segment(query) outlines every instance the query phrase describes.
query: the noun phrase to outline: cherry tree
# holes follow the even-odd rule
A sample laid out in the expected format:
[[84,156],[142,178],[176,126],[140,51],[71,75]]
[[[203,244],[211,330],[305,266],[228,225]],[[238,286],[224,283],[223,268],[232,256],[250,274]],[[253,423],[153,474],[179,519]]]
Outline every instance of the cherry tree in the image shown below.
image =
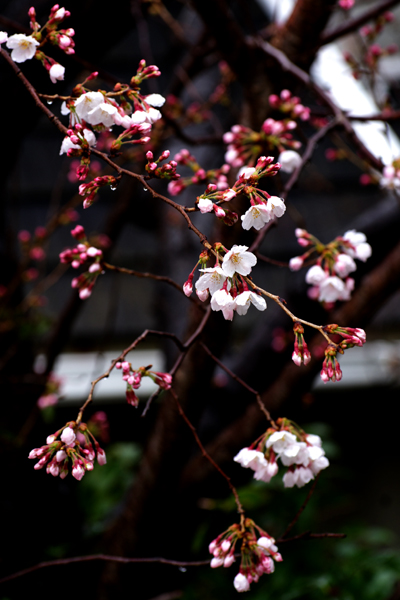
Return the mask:
[[[224,0],[171,4],[148,0],[120,9],[136,22],[140,58],[125,76],[117,77],[96,64],[95,53],[124,36],[133,24],[116,14],[79,15],[79,4],[29,7],[25,24],[1,17],[1,57],[9,92],[25,104],[31,119],[41,118],[59,144],[55,159],[66,166],[63,177],[72,193],[50,209],[47,223],[16,231],[0,288],[3,338],[1,363],[5,392],[18,398],[5,425],[18,441],[4,444],[11,452],[10,469],[20,471],[22,458],[18,448],[28,448],[37,481],[54,503],[64,481],[88,479],[107,464],[108,420],[97,401],[98,384],[117,371],[126,387],[126,406],[113,409],[112,430],[131,422],[144,449],[137,472],[116,515],[109,520],[97,554],[85,546],[86,553],[36,564],[33,556],[25,557],[18,572],[14,556],[2,579],[11,587],[32,572],[43,578],[54,565],[93,562],[100,564],[93,587],[100,599],[125,593],[136,562],[144,579],[143,597],[153,597],[175,590],[177,568],[228,568],[235,593],[254,590],[262,574],[272,578],[285,559],[285,548],[309,540],[345,537],[341,531],[299,530],[298,521],[322,478],[329,478],[330,464],[322,438],[305,427],[299,406],[318,375],[326,386],[337,386],[344,377],[339,360],[366,344],[369,322],[398,286],[400,251],[397,237],[400,146],[393,130],[400,114],[380,66],[398,50],[379,41],[393,23],[395,0],[385,0],[366,5],[348,0],[296,0],[284,15],[282,5],[271,2],[236,6]],[[143,324],[132,309],[127,330],[139,333],[117,351],[108,367],[94,377],[86,400],[61,422],[57,402],[61,390],[53,365],[67,343],[79,311],[94,300],[105,280],[131,278],[138,289],[151,281],[157,318]],[[257,523],[239,489],[251,476],[273,493],[280,480],[287,494],[304,487],[303,503],[287,516],[285,532]],[[300,203],[323,169],[326,182],[348,168],[354,183],[374,200],[356,220],[354,207],[345,212],[340,185],[325,198],[317,216]],[[113,252],[127,220],[151,231],[152,267],[148,272],[114,263]],[[198,527],[199,503],[229,495],[235,503],[231,523],[214,518],[197,554],[190,545]],[[71,297],[50,328],[44,321],[46,295],[67,279]],[[150,22],[173,38],[170,55],[159,63],[153,60]],[[28,126],[17,108],[11,112],[6,165],[16,157],[16,144]],[[163,351],[166,362],[163,370],[138,362],[139,350],[150,345]],[[56,268],[44,267],[52,244],[61,247]],[[347,79],[336,81],[328,62],[333,56]],[[110,207],[103,232],[98,233],[101,205]],[[354,48],[339,51],[337,42],[352,34]],[[151,380],[155,391],[143,402],[140,387]],[[57,407],[50,424],[40,414],[51,406]],[[352,93],[366,99],[367,110],[352,103]],[[134,263],[131,245],[125,239],[124,249]],[[183,23],[190,16],[193,21],[186,32]],[[134,239],[132,247],[147,250]],[[40,352],[45,367],[37,366]]]

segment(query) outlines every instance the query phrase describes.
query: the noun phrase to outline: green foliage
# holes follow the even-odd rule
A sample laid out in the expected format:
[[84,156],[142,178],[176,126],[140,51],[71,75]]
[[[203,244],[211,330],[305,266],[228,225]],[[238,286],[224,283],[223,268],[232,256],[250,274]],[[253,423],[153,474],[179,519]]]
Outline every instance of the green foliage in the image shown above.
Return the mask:
[[109,445],[106,449],[107,459],[107,464],[103,466],[96,465],[93,471],[82,479],[78,490],[80,502],[85,518],[88,535],[101,533],[104,529],[107,519],[123,498],[126,491],[132,482],[141,453],[139,446],[133,443],[123,442]]

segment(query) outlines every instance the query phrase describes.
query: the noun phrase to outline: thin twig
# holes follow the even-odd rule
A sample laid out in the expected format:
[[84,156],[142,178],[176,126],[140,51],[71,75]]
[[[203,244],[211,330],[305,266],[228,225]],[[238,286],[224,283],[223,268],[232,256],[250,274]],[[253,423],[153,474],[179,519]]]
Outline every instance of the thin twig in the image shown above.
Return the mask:
[[79,411],[76,423],[79,424],[82,419],[83,413],[87,406],[92,402],[94,390],[97,383],[103,379],[108,378],[111,372],[115,367],[117,363],[123,361],[126,355],[131,351],[149,335],[155,335],[161,337],[166,337],[171,339],[176,343],[179,348],[183,349],[183,344],[175,334],[154,330],[145,330],[140,336],[115,359],[111,363],[111,365],[107,371],[91,382],[91,388],[87,399],[82,406]]
[[294,518],[289,524],[284,532],[281,537],[281,539],[285,538],[286,536],[291,530],[297,522],[302,513],[305,509],[312,496],[316,486],[319,477],[319,473],[315,479],[309,491],[305,500],[298,511]]
[[306,531],[298,535],[288,538],[278,538],[276,541],[277,544],[279,544],[301,540],[318,539],[329,538],[333,538],[342,539],[347,537],[347,534],[341,533],[332,533],[328,532],[324,533],[316,533],[314,534],[309,531]]
[[200,439],[195,428],[185,413],[180,403],[177,395],[172,388],[169,391],[175,400],[180,414],[187,424],[191,430],[195,438],[196,442],[200,449],[202,454],[213,466],[222,476],[227,482],[235,499],[238,511],[241,516],[245,514],[243,507],[240,501],[238,493],[235,487],[232,483],[231,479],[219,466],[212,458],[207,452]]
[[[172,279],[166,276],[158,275],[146,272],[141,272],[123,267],[116,266],[102,261],[102,266],[109,270],[110,270],[130,275],[140,278],[147,278],[168,283],[180,292],[184,294],[182,286],[177,283]],[[190,295],[189,299],[204,310],[204,306],[198,298]]]
[[361,15],[352,19],[347,18],[345,22],[334,29],[332,29],[322,33],[320,37],[320,44],[323,45],[330,43],[343,36],[353,32],[369,21],[377,17],[383,12],[400,3],[400,0],[384,0],[384,1],[374,6],[367,10]]
[[203,342],[200,342],[200,344],[203,348],[209,355],[229,376],[236,381],[251,393],[255,395],[261,410],[273,426],[277,426],[276,425],[269,412],[262,401],[259,393],[250,386],[234,373],[215,356]]
[[345,113],[339,108],[329,94],[313,82],[310,76],[306,72],[290,61],[284,53],[265,41],[258,39],[251,42],[263,50],[267,55],[275,59],[279,64],[283,71],[290,73],[309,88],[323,101],[325,105],[329,107],[337,121],[337,125],[342,126],[347,134],[358,149],[375,168],[381,171],[384,165],[381,160],[371,153],[358,137]]
[[42,562],[35,565],[19,571],[0,579],[0,583],[4,583],[8,581],[12,580],[43,568],[73,564],[74,563],[87,562],[100,560],[101,561],[109,561],[127,564],[132,563],[160,563],[180,567],[200,566],[209,565],[210,561],[209,559],[201,561],[178,561],[160,557],[150,558],[132,558],[102,554],[81,556]]

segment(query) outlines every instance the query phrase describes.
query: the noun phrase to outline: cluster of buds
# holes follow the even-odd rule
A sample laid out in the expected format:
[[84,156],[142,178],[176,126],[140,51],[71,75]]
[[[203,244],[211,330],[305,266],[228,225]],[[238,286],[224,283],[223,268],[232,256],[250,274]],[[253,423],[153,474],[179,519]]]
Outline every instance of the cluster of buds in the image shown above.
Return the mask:
[[330,381],[334,382],[342,380],[342,372],[339,363],[337,359],[337,352],[343,354],[343,350],[341,347],[334,344],[329,344],[325,350],[325,358],[323,362],[322,369],[320,375],[323,382],[326,383]]
[[372,74],[376,72],[379,59],[383,57],[391,55],[397,52],[398,48],[396,44],[392,44],[383,49],[378,43],[373,43],[376,38],[388,22],[393,21],[394,17],[393,13],[389,12],[385,12],[377,17],[374,24],[369,24],[362,27],[359,32],[362,37],[367,43],[365,54],[359,62],[351,53],[347,52],[344,54],[344,58],[351,68],[354,79],[360,79],[363,74],[367,71]]
[[306,365],[310,362],[311,358],[311,354],[304,339],[304,329],[300,322],[295,322],[293,327],[293,331],[295,336],[294,349],[292,356],[292,360],[297,366]]
[[[161,75],[158,67],[153,65],[147,67],[145,61],[141,60],[136,76],[132,78],[130,84],[116,84],[113,92],[106,93],[104,90],[92,91],[85,87],[85,83],[97,77],[97,72],[92,73],[83,83],[76,86],[73,91],[73,96],[63,103],[60,111],[65,115],[70,114],[70,123],[71,129],[77,123],[83,126],[91,125],[96,131],[110,130],[114,125],[123,127],[124,131],[111,145],[110,152],[116,154],[125,143],[146,145],[150,140],[148,135],[153,124],[162,117],[161,113],[158,109],[164,104],[165,98],[159,94],[141,95],[139,86],[144,79]],[[140,135],[139,139],[132,140],[132,135]]]
[[174,180],[178,180],[180,177],[180,175],[176,173],[177,162],[174,160],[169,161],[168,163],[160,167],[158,166],[160,162],[166,160],[170,155],[170,150],[165,150],[158,159],[154,160],[153,152],[149,151],[145,154],[148,162],[145,166],[146,171],[152,176],[163,179]]
[[62,381],[61,379],[57,377],[52,373],[50,373],[46,382],[45,389],[43,393],[39,398],[37,402],[37,406],[42,409],[52,406],[58,403]]
[[104,451],[99,445],[85,423],[79,423],[72,421],[53,434],[47,437],[46,445],[32,450],[29,455],[29,459],[34,459],[39,458],[39,461],[35,464],[34,469],[38,470],[46,466],[47,473],[64,479],[68,474],[70,467],[73,477],[80,481],[86,472],[93,470],[95,457],[100,465],[106,464],[106,456]]
[[50,78],[53,83],[64,79],[65,68],[44,53],[41,49],[47,41],[54,45],[58,46],[67,54],[75,53],[73,37],[75,33],[73,29],[58,30],[60,23],[66,18],[70,16],[70,12],[56,4],[51,9],[49,17],[45,24],[42,28],[36,20],[36,12],[34,7],[31,7],[28,12],[30,20],[30,26],[33,32],[32,35],[20,34],[16,34],[9,37],[2,31],[0,35],[0,43],[6,42],[8,47],[12,50],[11,57],[16,63],[21,63],[34,58],[38,59],[48,71]]
[[142,84],[144,80],[160,76],[161,73],[157,66],[153,65],[147,66],[146,62],[143,58],[139,64],[136,75],[132,78],[130,83],[131,87],[138,87]]
[[205,182],[209,182],[215,185],[217,190],[225,190],[229,187],[226,175],[230,171],[230,166],[225,164],[219,169],[206,170],[201,167],[194,156],[186,149],[182,149],[175,155],[174,160],[179,165],[188,167],[192,170],[193,174],[192,176],[181,178],[177,181],[173,181],[168,184],[168,191],[171,195],[175,196],[179,194],[189,186]]
[[128,361],[116,362],[115,368],[122,370],[122,379],[127,383],[126,394],[126,399],[129,404],[135,407],[137,407],[139,403],[139,399],[134,391],[140,388],[143,377],[148,377],[157,385],[162,389],[167,390],[171,388],[172,376],[168,373],[158,372],[150,370],[153,365],[149,365],[145,367],[140,367],[137,369],[133,369],[131,364]]
[[258,230],[275,217],[281,217],[286,209],[283,199],[276,196],[272,196],[260,188],[258,183],[261,178],[276,175],[282,165],[273,162],[273,157],[262,156],[258,160],[255,167],[243,167],[239,172],[239,178],[232,187],[218,192],[216,184],[209,184],[204,193],[197,198],[197,205],[201,213],[213,212],[227,224],[232,225],[237,219],[237,214],[225,208],[221,208],[218,204],[232,200],[239,193],[247,195],[251,206],[241,218],[243,228],[248,230],[252,227]]
[[112,190],[116,189],[118,181],[114,176],[110,176],[99,176],[94,178],[91,182],[82,184],[79,187],[79,195],[84,196],[83,208],[88,208],[94,201],[96,195],[100,187],[106,186],[106,185],[110,186]]
[[216,568],[221,566],[230,567],[235,561],[235,546],[239,541],[241,554],[241,564],[238,573],[234,579],[234,587],[239,592],[249,591],[251,582],[257,582],[262,574],[271,574],[275,568],[274,561],[281,562],[282,558],[275,543],[275,539],[255,524],[251,519],[245,518],[240,525],[235,523],[210,543],[209,550],[213,557],[210,566]]
[[[211,294],[211,309],[215,311],[221,311],[225,319],[232,320],[235,312],[244,316],[252,303],[260,312],[267,308],[264,298],[257,293],[249,291],[245,278],[250,273],[257,260],[256,256],[248,251],[248,247],[235,245],[229,251],[219,244],[215,246],[218,252],[223,248],[226,253],[223,258],[221,266],[219,264],[219,259],[213,268],[203,268],[199,270],[203,273],[195,284],[197,295],[201,301],[205,301]],[[185,293],[188,297],[193,292],[193,271],[183,287]],[[206,259],[201,256],[199,261],[202,265]]]
[[361,347],[366,341],[366,334],[364,330],[359,328],[341,327],[336,324],[325,325],[324,330],[329,334],[334,334],[343,338],[341,342],[337,344],[329,344],[325,350],[325,357],[320,375],[323,382],[326,383],[329,381],[340,381],[342,377],[342,372],[337,357],[337,353],[343,354],[345,350],[356,346]]
[[293,96],[289,90],[286,89],[281,91],[280,95],[273,94],[269,96],[269,102],[271,107],[277,109],[283,113],[288,114],[292,120],[298,118],[304,121],[308,120],[310,117],[310,109],[301,104],[300,98]]
[[350,299],[351,293],[354,288],[354,279],[348,276],[357,269],[354,258],[365,262],[372,254],[371,246],[367,243],[365,234],[351,230],[347,231],[343,236],[339,236],[327,245],[322,244],[318,239],[303,229],[296,229],[295,233],[299,244],[309,249],[302,255],[292,258],[289,263],[289,267],[293,271],[299,270],[307,259],[314,253],[318,254],[317,263],[309,269],[306,275],[306,282],[313,286],[308,293],[309,297],[325,303],[329,308],[338,300],[346,301]]
[[[29,231],[25,230],[21,230],[18,234],[18,239],[21,245],[21,249],[24,254],[29,256],[29,258],[36,261],[43,261],[46,255],[43,245],[48,235],[46,228],[40,226],[35,229],[34,237],[32,237]],[[33,279],[33,277],[28,277],[28,279]]]
[[278,472],[277,459],[281,461],[282,465],[288,468],[283,477],[284,486],[290,488],[295,486],[302,487],[308,483],[322,470],[329,466],[329,462],[325,455],[320,437],[312,434],[307,434],[295,423],[287,419],[278,419],[277,424],[279,428],[271,427],[253,444],[247,448],[243,448],[233,459],[243,467],[254,470],[254,478],[268,483]]
[[287,148],[293,149],[297,149],[301,146],[300,142],[294,140],[292,134],[289,132],[297,127],[296,121],[290,119],[286,119],[279,121],[269,118],[264,121],[260,132],[256,132],[247,127],[240,125],[234,125],[231,130],[223,135],[223,142],[228,145],[225,157],[225,161],[234,167],[249,166],[253,166],[261,152],[269,152],[276,149],[281,152]]
[[61,263],[71,264],[73,268],[77,269],[86,262],[90,263],[86,272],[82,273],[79,277],[72,279],[71,286],[78,289],[80,298],[85,299],[90,296],[98,276],[103,272],[101,264],[103,256],[102,250],[90,245],[83,227],[78,225],[71,231],[71,235],[79,242],[75,248],[65,250],[59,254]]
[[[76,45],[72,39],[76,32],[72,28],[57,30],[60,23],[66,18],[70,16],[70,12],[64,9],[63,6],[61,9],[57,3],[51,9],[48,22],[44,26],[48,32],[48,38],[51,43],[60,47],[66,54],[70,55],[75,53],[74,47]],[[35,10],[32,7],[28,13],[32,20],[31,11]]]
[[87,159],[80,165],[85,168],[81,170],[77,170],[78,179],[86,179],[89,164],[88,163],[89,147],[96,145],[96,137],[92,130],[84,127],[79,123],[76,123],[75,125],[67,130],[67,136],[63,139],[60,150],[60,155],[65,153],[70,157],[83,155],[81,159]]

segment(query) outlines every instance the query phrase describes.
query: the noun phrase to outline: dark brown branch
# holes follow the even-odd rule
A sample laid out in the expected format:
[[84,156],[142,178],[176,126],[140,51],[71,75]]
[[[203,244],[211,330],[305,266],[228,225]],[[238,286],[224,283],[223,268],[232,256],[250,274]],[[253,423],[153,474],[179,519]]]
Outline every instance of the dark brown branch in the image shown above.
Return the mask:
[[341,25],[335,28],[322,33],[320,37],[320,45],[324,45],[332,42],[346,35],[355,31],[369,21],[377,17],[383,12],[400,3],[400,0],[385,0],[365,11],[362,15],[352,19],[348,19]]

